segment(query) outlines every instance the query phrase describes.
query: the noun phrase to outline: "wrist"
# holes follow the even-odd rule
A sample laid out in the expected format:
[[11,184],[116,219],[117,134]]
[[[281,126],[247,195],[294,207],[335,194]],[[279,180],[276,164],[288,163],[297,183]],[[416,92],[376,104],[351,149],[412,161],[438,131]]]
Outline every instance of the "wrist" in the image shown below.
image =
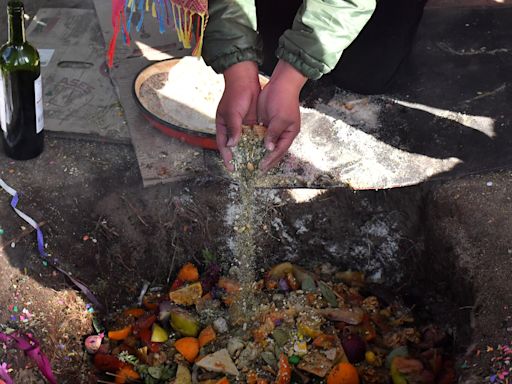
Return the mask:
[[258,82],[258,74],[259,72],[257,63],[252,61],[243,61],[233,65],[226,69],[223,73],[226,85],[233,83],[242,81],[246,82],[250,82],[254,81]]
[[287,62],[281,59],[276,66],[273,72],[271,77],[270,82],[279,83],[287,87],[299,94],[302,88],[309,79],[305,76],[297,69]]

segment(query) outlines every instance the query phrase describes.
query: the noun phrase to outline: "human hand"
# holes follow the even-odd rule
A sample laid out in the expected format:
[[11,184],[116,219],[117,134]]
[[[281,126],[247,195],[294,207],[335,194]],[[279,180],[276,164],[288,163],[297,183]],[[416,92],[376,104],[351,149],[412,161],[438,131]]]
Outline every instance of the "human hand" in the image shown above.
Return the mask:
[[259,80],[258,67],[256,63],[251,61],[246,61],[235,64],[227,69],[224,73],[225,83],[225,89],[216,113],[216,137],[217,145],[226,167],[230,171],[234,171],[234,167],[231,161],[233,156],[230,148],[236,146],[240,139],[243,124],[249,125],[257,123],[257,103],[261,88]]
[[258,113],[259,121],[263,123],[268,128],[264,141],[266,148],[269,152],[260,163],[260,171],[266,172],[280,161],[300,131],[299,93],[307,80],[299,71],[285,61],[280,60],[277,65],[268,83],[261,92],[258,101]]

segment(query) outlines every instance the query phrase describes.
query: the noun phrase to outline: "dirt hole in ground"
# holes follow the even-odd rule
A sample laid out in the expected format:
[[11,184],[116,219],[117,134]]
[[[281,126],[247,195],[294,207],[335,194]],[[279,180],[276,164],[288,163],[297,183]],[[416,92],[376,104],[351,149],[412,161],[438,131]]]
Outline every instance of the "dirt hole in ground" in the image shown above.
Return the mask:
[[[259,274],[276,264],[289,261],[310,269],[331,265],[337,269],[364,271],[371,282],[372,292],[387,302],[398,296],[408,307],[414,308],[415,320],[420,324],[434,323],[446,330],[450,337],[448,349],[457,359],[457,368],[471,340],[471,316],[474,299],[473,287],[448,246],[439,239],[433,209],[429,202],[429,190],[425,187],[411,187],[385,191],[316,190],[258,190],[261,221],[256,237],[258,251],[257,270]],[[190,260],[201,266],[206,248],[214,254],[226,273],[237,265],[233,260],[233,224],[237,214],[237,187],[223,182],[171,187],[163,186],[145,189],[143,194],[136,188],[98,194],[94,201],[82,199],[76,209],[88,215],[69,218],[66,228],[47,230],[47,242],[71,259],[64,267],[76,269],[80,277],[87,282],[101,300],[106,302],[111,314],[135,303],[143,281],[149,281],[154,286],[167,290],[180,265]],[[82,328],[76,330],[73,339],[79,342],[63,352],[75,353],[74,367],[91,372],[91,363],[83,353],[83,338],[87,335]],[[73,382],[73,370],[69,360],[56,361],[55,370],[61,373],[62,382]],[[48,354],[52,356],[52,343],[38,335],[47,347]],[[86,233],[90,239],[75,241]],[[59,202],[61,212],[66,203]],[[57,221],[50,213],[48,220]],[[76,201],[68,202],[75,209]],[[56,338],[63,336],[56,331]]]
[[[417,325],[436,324],[449,335],[443,349],[454,357],[458,366],[471,340],[471,316],[474,298],[472,286],[449,248],[443,245],[434,230],[436,223],[429,204],[429,192],[424,186],[383,191],[351,191],[344,189],[322,190],[259,190],[257,200],[260,218],[256,235],[257,254],[256,267],[259,276],[276,264],[289,261],[309,269],[330,269],[363,271],[370,282],[367,287],[368,292],[389,303],[397,299],[413,310],[415,320]],[[123,228],[131,234],[127,244],[113,244],[111,250],[104,252],[116,260],[120,260],[118,253],[125,255],[129,248],[136,249],[132,259],[123,257],[126,267],[118,281],[128,286],[126,271],[141,263],[149,267],[135,270],[128,280],[135,281],[149,280],[167,289],[166,282],[186,260],[201,265],[204,261],[204,250],[208,249],[217,259],[226,274],[236,275],[237,264],[233,259],[234,224],[239,213],[236,197],[238,193],[237,185],[222,185],[190,187],[169,199],[162,199],[162,190],[152,189],[145,197],[145,201],[127,196],[133,205],[153,209],[147,202],[161,199],[170,212],[155,212],[154,216],[147,210],[141,218],[114,216],[105,218],[111,228]],[[109,301],[119,308],[130,303],[138,291],[132,284],[129,297],[122,295],[123,291],[112,290],[113,275],[108,286]],[[107,196],[98,206],[99,211],[108,213],[107,206],[116,206],[117,197]],[[161,231],[153,232],[146,226],[152,226],[151,217],[156,218]],[[166,249],[178,250],[170,256]],[[172,255],[172,271],[167,270]],[[142,226],[143,231],[133,230]]]

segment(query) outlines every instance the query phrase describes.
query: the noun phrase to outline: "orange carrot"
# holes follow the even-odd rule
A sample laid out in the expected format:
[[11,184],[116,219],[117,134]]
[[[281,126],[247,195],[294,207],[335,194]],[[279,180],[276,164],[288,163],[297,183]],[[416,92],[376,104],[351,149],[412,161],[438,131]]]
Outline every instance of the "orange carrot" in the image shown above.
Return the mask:
[[129,366],[125,366],[118,371],[116,375],[115,382],[117,384],[123,384],[131,381],[140,379],[140,375],[132,368]]
[[229,380],[225,377],[222,378],[215,383],[217,384],[229,384]]
[[216,334],[212,326],[208,326],[202,330],[199,334],[198,339],[200,349],[201,348],[205,345],[215,340],[216,338]]
[[351,363],[341,362],[333,368],[327,377],[327,384],[341,384],[339,383],[348,384],[358,384],[360,383],[358,371]]
[[195,359],[199,353],[199,343],[197,338],[191,337],[184,337],[176,341],[174,345],[176,349],[188,362],[192,363]]
[[288,360],[287,356],[283,353],[280,355],[279,362],[279,367],[278,374],[276,379],[275,384],[288,384],[291,382],[291,378],[292,368]]
[[140,317],[145,314],[145,313],[144,309],[140,308],[129,308],[125,310],[124,309],[123,315],[127,317],[130,316],[137,318]]
[[131,334],[133,329],[132,325],[129,325],[125,327],[118,330],[109,331],[108,334],[108,338],[112,340],[123,340]]
[[182,266],[178,274],[177,279],[179,279],[186,282],[195,282],[199,280],[199,273],[197,268],[194,264],[190,263],[186,263],[186,264]]
[[249,371],[246,376],[246,380],[247,384],[256,384],[257,382],[258,377],[256,372],[252,371]]

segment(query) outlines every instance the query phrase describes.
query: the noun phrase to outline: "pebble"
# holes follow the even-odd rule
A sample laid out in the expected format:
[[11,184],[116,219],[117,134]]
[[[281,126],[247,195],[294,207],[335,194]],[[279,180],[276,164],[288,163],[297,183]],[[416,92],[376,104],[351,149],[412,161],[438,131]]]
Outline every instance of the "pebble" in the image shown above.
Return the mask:
[[239,357],[237,367],[242,368],[248,367],[251,362],[257,359],[260,355],[260,351],[255,347],[253,343],[249,343],[245,349],[241,352]]
[[227,321],[222,317],[218,317],[213,323],[213,329],[219,333],[227,333],[229,329],[228,326]]
[[234,376],[238,376],[239,372],[236,367],[228,353],[227,349],[222,349],[214,353],[206,356],[197,362],[197,366],[212,372],[220,372],[229,374]]
[[333,361],[336,359],[337,354],[337,350],[336,348],[332,348],[332,349],[327,350],[322,353],[330,360]]
[[228,351],[231,356],[234,356],[238,351],[243,349],[245,345],[244,344],[239,338],[234,337],[230,339],[229,338],[227,345],[227,349]]

